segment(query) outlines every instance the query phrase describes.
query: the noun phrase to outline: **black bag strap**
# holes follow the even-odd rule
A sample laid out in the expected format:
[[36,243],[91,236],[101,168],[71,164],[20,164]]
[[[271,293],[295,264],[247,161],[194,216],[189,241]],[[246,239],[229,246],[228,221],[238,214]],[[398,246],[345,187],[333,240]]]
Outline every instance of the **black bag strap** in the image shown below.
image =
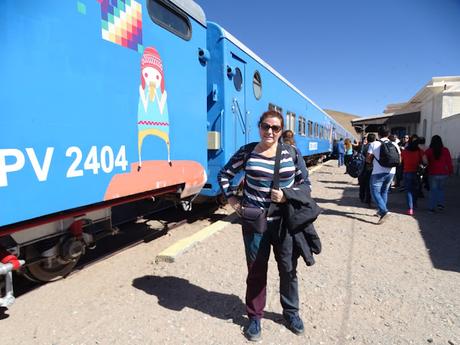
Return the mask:
[[283,145],[280,143],[278,143],[276,153],[274,170],[273,183],[273,189],[279,189],[279,182],[280,178],[279,176],[280,164],[282,148]]
[[[276,149],[275,163],[274,170],[273,183],[272,188],[275,189],[279,189],[279,181],[280,179],[279,174],[280,166],[281,154],[283,147],[282,143],[278,141],[277,151]],[[275,210],[276,208],[275,203],[271,202],[267,212],[267,217],[271,216]]]

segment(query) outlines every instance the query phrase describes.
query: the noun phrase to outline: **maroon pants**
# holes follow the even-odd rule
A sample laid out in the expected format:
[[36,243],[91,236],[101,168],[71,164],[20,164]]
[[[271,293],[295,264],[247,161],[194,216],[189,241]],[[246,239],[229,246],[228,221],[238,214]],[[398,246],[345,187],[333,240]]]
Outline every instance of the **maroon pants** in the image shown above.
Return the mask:
[[[297,258],[293,259],[291,271],[287,271],[280,259],[280,253],[278,249],[278,243],[274,238],[274,226],[269,225],[268,230],[263,234],[257,233],[243,229],[243,236],[245,247],[248,270],[246,296],[246,305],[247,313],[250,318],[254,318],[261,319],[266,302],[266,292],[268,263],[272,244],[273,245],[275,257],[278,264],[278,268],[280,279],[280,300],[283,310],[283,315],[298,315],[299,307],[298,286],[298,282],[296,274]],[[288,236],[282,241],[292,241],[292,237]]]

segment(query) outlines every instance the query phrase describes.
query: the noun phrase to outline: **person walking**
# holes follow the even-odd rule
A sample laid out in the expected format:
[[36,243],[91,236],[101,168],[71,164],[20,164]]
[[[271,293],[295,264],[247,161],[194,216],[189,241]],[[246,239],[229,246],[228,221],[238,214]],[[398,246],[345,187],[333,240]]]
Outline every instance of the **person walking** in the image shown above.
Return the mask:
[[[399,190],[403,190],[404,188],[405,187],[401,188],[401,180],[402,182],[403,180],[403,173],[404,169],[403,166],[403,162],[396,168],[394,188],[400,188]],[[406,148],[409,142],[409,135],[405,134],[401,139],[398,144],[402,153],[405,148]]]
[[407,213],[409,215],[414,215],[414,209],[417,205],[418,192],[418,188],[419,184],[417,180],[417,171],[422,161],[424,153],[419,147],[418,137],[414,136],[410,140],[405,149],[401,152],[401,156],[403,169],[403,177],[404,185],[406,192],[406,199],[408,208]]
[[[388,195],[388,191],[391,185],[397,167],[390,167],[382,166],[379,161],[383,162],[382,158],[388,158],[381,155],[381,151],[382,145],[393,145],[395,148],[400,162],[400,150],[397,144],[389,141],[388,137],[389,135],[389,130],[385,127],[381,127],[378,132],[380,140],[372,142],[369,146],[366,161],[373,164],[373,168],[370,179],[370,188],[372,197],[377,206],[378,210],[377,214],[379,218],[378,224],[382,224],[388,215],[387,201]],[[392,152],[395,152],[393,148]]]
[[[366,162],[361,174],[358,178],[359,186],[359,197],[361,201],[365,203],[369,206],[371,205],[370,179],[372,172],[373,167],[371,163]],[[376,139],[375,133],[369,133],[366,138],[365,137],[363,143],[364,145],[362,151],[363,156],[366,157],[367,155],[368,149],[371,143],[373,143]]]
[[344,159],[345,149],[344,145],[343,138],[340,138],[340,139],[337,144],[338,165],[338,167],[342,167],[340,166],[344,165]]
[[[261,227],[257,229],[247,226],[243,220],[242,231],[248,271],[246,282],[246,309],[249,319],[249,323],[245,330],[245,336],[252,341],[257,341],[261,336],[261,322],[266,301],[266,293],[268,262],[272,245],[278,266],[280,281],[280,299],[283,310],[283,315],[287,323],[287,327],[296,334],[300,334],[304,332],[303,322],[299,315],[299,300],[298,281],[296,272],[298,253],[287,259],[285,251],[286,246],[293,243],[292,235],[288,233],[281,240],[278,234],[281,223],[281,213],[267,214],[271,203],[281,204],[287,202],[283,190],[291,189],[303,183],[302,173],[295,163],[291,155],[284,145],[279,142],[284,124],[282,115],[278,112],[271,110],[262,114],[258,122],[260,140],[248,154],[246,151],[249,144],[242,147],[233,155],[217,176],[222,190],[228,201],[239,215],[251,209],[253,213],[258,210],[264,212],[266,231]],[[236,188],[232,188],[232,180],[242,169],[245,174],[242,201],[236,197]],[[279,176],[279,189],[272,189],[274,177],[276,154],[279,145],[283,145],[281,149]]]
[[445,206],[444,191],[444,185],[447,177],[453,174],[453,168],[451,155],[449,149],[443,146],[442,138],[438,135],[434,135],[431,140],[430,146],[425,153],[425,161],[428,165],[429,187],[429,211],[433,213],[435,212],[436,208],[440,211],[444,210]]

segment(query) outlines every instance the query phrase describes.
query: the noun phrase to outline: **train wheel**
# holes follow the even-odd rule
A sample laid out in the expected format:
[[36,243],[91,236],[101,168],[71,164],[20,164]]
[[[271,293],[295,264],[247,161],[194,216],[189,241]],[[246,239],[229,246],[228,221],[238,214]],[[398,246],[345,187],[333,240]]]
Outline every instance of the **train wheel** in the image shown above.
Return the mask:
[[68,275],[76,265],[80,256],[76,258],[71,260],[64,260],[59,257],[55,257],[43,260],[37,261],[39,262],[29,264],[25,269],[24,274],[28,279],[39,282],[49,282],[57,280],[64,277]]

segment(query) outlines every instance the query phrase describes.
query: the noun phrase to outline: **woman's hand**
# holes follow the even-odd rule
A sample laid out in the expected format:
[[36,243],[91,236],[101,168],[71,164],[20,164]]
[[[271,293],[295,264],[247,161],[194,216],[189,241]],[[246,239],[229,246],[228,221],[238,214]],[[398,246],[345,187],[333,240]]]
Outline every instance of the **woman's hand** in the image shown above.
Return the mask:
[[283,192],[280,190],[272,189],[271,194],[271,200],[276,203],[282,203],[286,202],[286,199]]

